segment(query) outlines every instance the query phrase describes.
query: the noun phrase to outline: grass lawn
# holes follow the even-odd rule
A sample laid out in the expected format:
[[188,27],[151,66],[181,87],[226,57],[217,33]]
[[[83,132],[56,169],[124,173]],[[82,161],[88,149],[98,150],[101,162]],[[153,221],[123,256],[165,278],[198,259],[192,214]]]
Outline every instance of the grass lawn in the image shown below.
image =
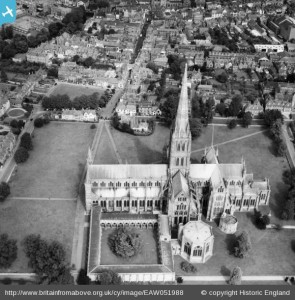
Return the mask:
[[[271,222],[283,224],[294,224],[294,220],[288,222],[280,220],[280,214],[286,198],[288,187],[282,180],[282,174],[284,170],[289,169],[289,166],[286,158],[275,157],[272,141],[268,136],[267,131],[241,140],[218,146],[219,152],[219,158],[221,163],[240,163],[243,156],[246,162],[247,173],[254,173],[254,179],[260,179],[269,178],[271,187],[270,207],[273,212]],[[226,127],[216,126],[214,129],[214,144],[233,139],[240,136],[250,134],[262,130],[260,127],[254,127],[247,129],[237,127],[236,129],[230,130]],[[208,126],[205,131],[199,139],[193,141],[192,149],[194,150],[203,148],[209,141],[212,134],[212,126]],[[203,155],[203,151],[192,153],[192,159],[199,161]]]
[[[70,263],[74,229],[74,220],[73,216],[75,215],[76,203],[75,201],[51,201],[47,200],[43,201],[27,200],[13,200],[9,199],[0,205],[0,233],[7,233],[9,237],[17,240],[18,250],[17,260],[13,264],[10,269],[6,270],[5,272],[31,272],[31,271],[27,264],[28,262],[21,243],[26,236],[30,234],[40,234],[43,239],[50,240],[56,240],[62,243],[65,248],[67,260]],[[5,270],[0,270],[1,273]]]
[[143,243],[142,251],[136,256],[129,259],[124,259],[120,257],[115,255],[111,250],[108,245],[108,236],[117,229],[102,229],[101,246],[102,244],[101,251],[101,255],[100,264],[103,265],[144,265],[159,264],[158,253],[156,232],[152,229],[133,229],[141,236]]
[[129,134],[121,132],[111,127],[111,132],[113,136],[114,140],[119,152],[120,157],[121,157],[124,163],[126,161],[130,164],[140,164],[161,163],[162,157],[163,147],[169,143],[169,137],[170,129],[167,127],[160,124],[156,124],[156,128],[154,133],[149,136],[136,136]]
[[[293,275],[295,270],[294,253],[294,230],[285,229],[281,231],[271,230],[258,230],[253,224],[250,217],[245,213],[237,213],[238,223],[238,233],[245,230],[249,233],[252,244],[252,249],[248,257],[240,259],[230,254],[233,243],[235,239],[234,235],[227,235],[223,233],[214,225],[214,247],[213,256],[204,264],[195,264],[197,271],[196,275],[202,275],[206,276],[211,275],[229,275],[231,270],[236,266],[242,267],[243,275]],[[183,259],[179,256],[175,256],[175,270],[178,275],[190,275],[180,270],[180,263]]]
[[[246,128],[238,127],[232,130],[225,126],[213,126],[209,125],[202,129],[202,133],[200,137],[192,141],[192,152],[212,145],[212,134],[214,129],[213,144],[216,144],[231,140],[250,134],[266,129],[265,128],[255,127]],[[202,151],[193,152],[191,156],[193,160],[197,160],[200,161],[205,151],[201,150]]]
[[10,179],[11,195],[21,197],[41,197],[62,198],[75,197],[77,193],[77,187],[81,177],[86,161],[88,148],[92,142],[95,130],[90,129],[90,125],[85,123],[73,123],[51,122],[50,124],[39,129],[35,129],[33,141],[34,149],[30,152],[30,156],[27,162],[18,165],[16,174]]
[[88,87],[79,85],[69,84],[59,83],[52,92],[51,95],[63,94],[67,94],[70,98],[72,100],[76,97],[78,97],[82,95],[90,95],[96,92],[97,92],[101,95],[102,95],[104,91],[101,89],[96,88],[92,87]]
[[94,164],[118,164],[118,161],[113,148],[109,137],[105,128],[103,128],[103,130],[96,153],[94,159]]

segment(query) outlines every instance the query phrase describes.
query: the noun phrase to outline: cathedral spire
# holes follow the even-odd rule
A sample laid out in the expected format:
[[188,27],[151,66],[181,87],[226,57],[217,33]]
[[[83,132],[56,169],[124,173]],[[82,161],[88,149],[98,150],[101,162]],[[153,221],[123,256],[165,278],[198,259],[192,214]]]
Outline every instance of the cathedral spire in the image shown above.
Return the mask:
[[189,120],[188,99],[187,78],[187,64],[185,64],[185,68],[182,81],[182,85],[181,90],[179,102],[177,112],[175,124],[175,132],[181,133],[187,133],[190,131],[189,126]]
[[183,77],[181,90],[177,113],[175,123],[174,129],[172,129],[172,133],[170,143],[169,167],[172,177],[179,169],[184,176],[189,175],[190,165],[191,143],[191,134],[189,125],[188,102],[187,77],[187,66],[186,64]]

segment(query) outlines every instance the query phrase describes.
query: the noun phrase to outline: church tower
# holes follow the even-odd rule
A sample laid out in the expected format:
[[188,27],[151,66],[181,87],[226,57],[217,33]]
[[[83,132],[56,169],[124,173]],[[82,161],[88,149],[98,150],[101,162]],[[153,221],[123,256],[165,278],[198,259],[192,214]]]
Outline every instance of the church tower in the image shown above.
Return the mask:
[[187,178],[189,172],[190,166],[191,144],[191,133],[189,123],[189,112],[188,101],[187,78],[187,63],[185,67],[184,75],[183,75],[181,91],[175,123],[172,133],[170,142],[169,165],[169,169],[172,177],[179,169],[183,175]]

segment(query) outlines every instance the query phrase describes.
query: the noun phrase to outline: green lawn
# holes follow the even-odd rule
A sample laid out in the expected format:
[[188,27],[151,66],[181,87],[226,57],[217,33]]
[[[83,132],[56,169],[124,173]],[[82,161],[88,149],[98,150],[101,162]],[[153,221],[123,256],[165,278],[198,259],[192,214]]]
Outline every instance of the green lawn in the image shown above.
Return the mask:
[[59,83],[52,92],[51,95],[63,94],[67,94],[70,98],[72,100],[76,97],[78,97],[82,95],[90,95],[96,92],[97,92],[101,95],[102,95],[104,91],[101,89],[96,88],[92,87],[88,87],[80,85],[75,85],[71,84]]
[[103,130],[96,153],[94,157],[94,164],[118,164],[118,161],[113,148],[109,137],[107,133],[106,128],[103,128]]
[[0,233],[7,233],[9,237],[17,240],[18,250],[18,255],[17,259],[13,264],[11,268],[7,270],[0,270],[0,272],[15,272],[19,273],[24,272],[31,272],[31,271],[27,264],[28,262],[22,246],[22,242],[25,237],[30,234],[40,234],[43,239],[50,240],[56,240],[62,243],[65,248],[68,262],[70,263],[74,229],[74,220],[76,205],[76,201],[51,201],[47,200],[43,201],[27,200],[13,200],[9,199],[0,205]]
[[[227,235],[223,233],[213,223],[214,241],[214,247],[213,256],[204,264],[195,264],[197,271],[196,275],[223,275],[227,276],[235,266],[241,267],[244,275],[290,275],[294,274],[295,268],[293,242],[294,244],[294,230],[285,229],[281,231],[271,230],[258,230],[253,224],[251,218],[251,214],[241,213],[237,213],[238,223],[238,234],[245,229],[250,235],[252,245],[252,249],[248,257],[241,259],[230,254],[234,240],[234,235]],[[190,275],[180,270],[180,263],[183,259],[179,256],[175,256],[175,267],[177,275]]]
[[159,264],[158,253],[156,232],[152,229],[133,229],[141,236],[143,243],[143,247],[141,252],[136,256],[129,259],[124,259],[118,256],[113,253],[108,245],[108,236],[116,229],[102,229],[101,246],[101,254],[100,265],[142,265]]
[[95,130],[90,129],[90,125],[85,123],[73,123],[51,122],[50,124],[34,131],[33,145],[34,149],[30,152],[30,156],[27,162],[18,165],[16,174],[10,179],[11,195],[19,197],[39,197],[64,198],[75,197],[77,193],[77,187],[81,177],[86,161],[88,148],[92,142]]
[[119,152],[120,156],[124,162],[128,162],[130,164],[142,164],[157,163],[161,163],[162,159],[163,147],[168,144],[170,131],[168,127],[158,124],[157,123],[155,131],[152,135],[148,136],[136,136],[121,132],[111,127],[111,132],[113,136],[114,140]]

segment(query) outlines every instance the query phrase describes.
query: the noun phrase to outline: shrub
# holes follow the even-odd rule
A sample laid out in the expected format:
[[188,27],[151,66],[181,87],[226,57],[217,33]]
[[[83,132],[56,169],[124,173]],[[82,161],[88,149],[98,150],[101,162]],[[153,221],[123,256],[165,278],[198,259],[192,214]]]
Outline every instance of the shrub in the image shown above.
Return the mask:
[[140,237],[137,233],[132,230],[131,230],[124,228],[118,228],[114,233],[109,236],[109,240],[108,240],[110,248],[115,254],[124,258],[130,258],[136,255],[141,252],[142,246],[142,241]]
[[87,275],[87,271],[84,269],[80,269],[77,279],[77,284],[80,285],[89,285],[90,283],[90,279]]
[[16,151],[14,155],[15,162],[19,164],[20,163],[24,163],[29,158],[29,154],[27,150],[28,149],[22,148],[24,147],[19,147]]
[[183,278],[181,277],[177,277],[177,283],[181,284],[182,282],[183,284]]
[[240,268],[239,267],[235,267],[232,272],[230,276],[230,278],[228,283],[232,285],[239,285],[241,284],[242,276],[242,272]]
[[95,129],[96,127],[96,125],[95,124],[91,124],[90,129]]
[[270,224],[270,217],[267,215],[262,215],[261,212],[257,212],[256,214],[256,218],[255,222],[258,228],[263,230],[267,228],[265,227]]
[[237,120],[235,119],[231,119],[228,124],[228,128],[230,129],[234,129],[237,125]]
[[252,245],[251,244],[250,238],[247,232],[243,231],[240,235],[236,237],[236,240],[234,250],[234,254],[236,257],[243,258],[246,256],[251,249]]
[[30,133],[26,132],[27,133],[24,133],[21,137],[20,147],[22,147],[28,150],[28,151],[33,149],[33,145],[32,140]]
[[191,264],[185,261],[183,261],[180,266],[182,270],[188,273],[189,272],[194,273],[198,272],[197,271],[196,267],[195,267]]
[[36,120],[35,118],[34,125],[35,127],[40,128],[44,125],[44,120],[41,118],[37,118]]

